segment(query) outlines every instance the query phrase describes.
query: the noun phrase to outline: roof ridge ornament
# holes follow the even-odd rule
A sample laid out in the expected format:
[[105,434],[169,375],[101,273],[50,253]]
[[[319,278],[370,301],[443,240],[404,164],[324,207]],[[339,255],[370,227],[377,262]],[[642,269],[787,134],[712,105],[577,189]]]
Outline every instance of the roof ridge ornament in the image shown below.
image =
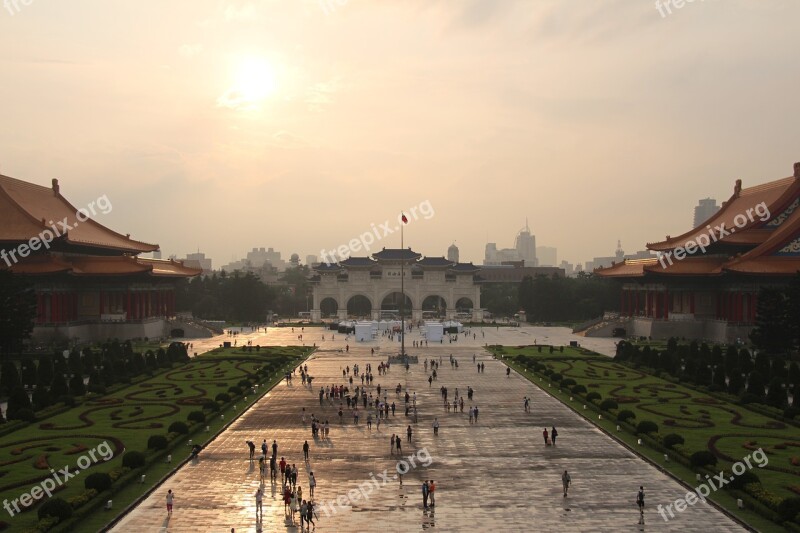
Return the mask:
[[52,181],[52,189],[57,196],[60,192],[60,188],[59,183],[57,178],[53,178]]
[[796,179],[800,179],[800,162],[795,162],[794,165],[794,176]]
[[739,197],[740,194],[742,189],[742,181],[741,179],[737,179],[735,183],[734,192],[734,197]]

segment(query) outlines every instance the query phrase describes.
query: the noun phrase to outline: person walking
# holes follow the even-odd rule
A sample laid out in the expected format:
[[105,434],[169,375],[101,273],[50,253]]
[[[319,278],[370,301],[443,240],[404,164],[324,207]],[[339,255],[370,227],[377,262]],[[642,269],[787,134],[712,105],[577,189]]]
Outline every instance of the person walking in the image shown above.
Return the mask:
[[263,457],[266,458],[267,456],[267,446],[266,439],[264,439],[261,446],[262,452]]
[[550,436],[552,443],[553,446],[557,445],[556,444],[556,438],[558,435],[558,433],[555,427],[553,426],[551,430]]
[[567,497],[568,493],[568,490],[571,482],[571,478],[566,469],[562,475],[563,495],[563,497]]
[[645,496],[643,486],[641,486],[637,494],[637,504],[639,511],[640,515],[639,524],[645,524],[644,518],[644,514]]
[[307,439],[304,443],[303,447],[304,457],[305,461],[308,462],[309,458],[309,445],[307,441]]
[[439,425],[438,418],[435,418],[433,425],[434,435],[437,436],[438,436]]
[[302,500],[302,502],[300,508],[300,517],[301,533],[304,529],[304,526],[306,519],[308,507],[306,500]]
[[277,456],[278,445],[277,444],[276,440],[273,440],[272,447],[272,454],[273,456]]
[[392,434],[391,439],[391,452],[390,450],[391,455],[394,455],[395,449],[395,434]]
[[411,444],[413,431],[410,425],[408,425],[407,430],[407,439],[410,444]]
[[172,515],[174,499],[174,494],[170,488],[166,496],[166,506],[167,508],[168,516]]
[[316,480],[313,472],[309,472],[309,492],[310,498],[313,498],[316,485]]
[[256,511],[256,516],[257,520],[263,519],[263,493],[261,488],[259,487],[255,493]]
[[397,435],[396,438],[396,443],[397,453],[400,455],[402,455],[402,447],[401,443],[402,443],[401,439],[399,435]]
[[429,493],[430,505],[431,507],[435,506],[435,487],[434,480],[430,480],[429,483]]
[[254,455],[256,447],[255,443],[251,441],[247,440],[246,443],[248,445],[249,449],[249,459],[254,459]]
[[547,428],[544,428],[543,433],[544,442],[547,447],[548,443],[549,445],[548,432]]
[[429,481],[425,480],[422,485],[422,488],[423,506],[426,511],[429,507],[428,508],[429,488],[428,482]]

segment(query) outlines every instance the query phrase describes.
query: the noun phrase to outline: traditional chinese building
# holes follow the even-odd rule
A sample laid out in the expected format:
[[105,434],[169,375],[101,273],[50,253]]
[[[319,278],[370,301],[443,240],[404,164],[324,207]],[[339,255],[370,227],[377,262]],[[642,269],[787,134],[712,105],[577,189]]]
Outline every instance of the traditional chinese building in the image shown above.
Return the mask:
[[177,261],[138,258],[139,254],[159,250],[158,245],[140,242],[111,230],[93,219],[111,210],[111,204],[99,202],[77,209],[61,195],[58,180],[52,180],[52,189],[4,176],[0,176],[0,267],[31,281],[35,290],[37,310],[33,338],[40,340],[68,339],[86,341],[114,338],[122,339],[165,336],[166,318],[175,315],[175,281],[197,275],[202,271],[186,267]]
[[[427,318],[466,318],[476,321],[482,320],[483,316],[480,306],[480,288],[475,278],[480,268],[470,263],[457,263],[441,257],[424,257],[410,249],[384,249],[368,257],[352,257],[333,264],[322,263],[314,268],[312,320],[318,321],[322,318],[341,318],[356,317],[376,320],[392,316],[399,316],[401,306],[405,315],[417,321]],[[401,305],[401,275],[404,276],[403,287],[405,294],[405,303]]]
[[647,248],[659,254],[655,258],[623,261],[594,271],[600,276],[619,280],[622,284],[621,315],[627,319],[627,333],[662,338],[674,336],[722,341],[746,339],[754,324],[759,290],[763,287],[785,285],[800,272],[800,163],[795,163],[793,176],[748,188],[743,188],[737,179],[733,194],[714,215],[694,229],[677,237],[668,236],[662,241],[648,244]]

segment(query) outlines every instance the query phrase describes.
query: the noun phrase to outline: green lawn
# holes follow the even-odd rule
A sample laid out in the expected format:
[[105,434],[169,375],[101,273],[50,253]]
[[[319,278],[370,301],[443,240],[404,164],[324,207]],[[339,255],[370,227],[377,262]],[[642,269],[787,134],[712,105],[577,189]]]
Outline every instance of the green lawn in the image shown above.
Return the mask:
[[[636,416],[631,422],[634,426],[645,419],[658,424],[657,440],[670,433],[677,433],[686,441],[676,449],[687,455],[697,451],[709,450],[720,460],[714,470],[730,470],[731,465],[761,447],[770,461],[764,468],[753,468],[764,488],[776,500],[800,496],[800,429],[743,407],[615,362],[611,359],[582,350],[573,354],[573,349],[565,348],[563,354],[543,348],[541,355],[536,347],[491,347],[490,348],[506,362],[598,425],[682,478],[691,486],[695,485],[693,471],[673,461],[665,463],[662,452],[637,445],[637,437],[624,431],[616,432],[616,416],[620,410],[631,410]],[[570,387],[559,390],[558,381],[551,383],[547,377],[533,372],[534,364],[543,364],[551,371],[586,387],[588,393],[597,392],[602,398],[592,402],[585,412],[580,404],[587,403],[569,391]],[[617,401],[618,409],[611,409],[602,421],[598,419],[599,405],[605,398]],[[725,492],[720,492],[721,504],[735,512],[735,499]],[[754,512],[746,520],[755,525]]]
[[[59,415],[39,421],[0,438],[0,500],[13,501],[52,475],[50,469],[59,470],[67,466],[71,472],[91,459],[80,459],[94,448],[98,461],[92,461],[87,473],[82,472],[56,489],[54,495],[67,500],[85,493],[84,482],[88,474],[121,470],[123,450],[146,451],[148,438],[153,435],[165,435],[172,422],[187,422],[189,412],[203,410],[203,403],[212,400],[247,378],[254,378],[261,367],[270,368],[269,378],[258,377],[258,394],[246,393],[249,401],[240,400],[235,413],[228,404],[224,421],[217,412],[205,411],[208,421],[195,427],[210,425],[216,430],[243,411],[247,403],[251,403],[279,379],[284,368],[294,366],[313,349],[304,347],[263,348],[258,352],[245,353],[237,349],[217,349],[148,379],[102,397],[88,398],[81,404]],[[38,520],[36,510],[38,506],[35,502],[30,508],[12,516],[6,511],[0,520],[0,531],[23,531],[34,526]],[[152,473],[147,472],[148,485],[137,485],[128,498],[115,498],[115,510],[122,511],[126,499],[132,501],[172,466],[153,465]],[[100,521],[92,520],[99,528],[111,518],[105,511],[96,511]],[[206,433],[203,426],[194,442],[210,437],[213,431]],[[176,463],[189,453],[183,448],[176,451]],[[98,457],[107,450],[114,457],[106,462]]]

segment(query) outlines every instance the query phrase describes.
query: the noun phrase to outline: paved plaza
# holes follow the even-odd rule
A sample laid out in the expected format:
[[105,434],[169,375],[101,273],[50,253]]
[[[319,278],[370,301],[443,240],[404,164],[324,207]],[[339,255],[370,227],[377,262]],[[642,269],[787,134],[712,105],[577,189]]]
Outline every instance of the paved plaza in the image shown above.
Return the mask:
[[[604,353],[613,353],[613,340],[575,338],[564,328],[529,328],[473,330],[477,337],[409,351],[420,356],[420,363],[407,370],[394,364],[386,376],[378,376],[377,366],[397,345],[386,340],[362,344],[350,343],[349,353],[344,353],[344,334],[331,341],[329,332],[318,328],[274,329],[239,337],[239,344],[249,339],[255,344],[317,344],[320,348],[307,362],[314,389],[301,385],[299,373],[291,385],[280,383],[202,451],[199,462],[186,464],[114,527],[113,532],[188,532],[301,531],[297,514],[293,525],[287,521],[280,495],[281,483],[266,482],[262,521],[256,522],[254,495],[259,485],[258,463],[249,461],[246,441],[278,440],[278,455],[297,465],[304,498],[309,496],[308,472],[313,470],[318,483],[314,497],[318,504],[317,531],[639,531],[743,531],[736,523],[706,504],[698,503],[666,523],[655,510],[657,503],[665,505],[686,494],[684,488],[624,448],[542,390],[514,372],[506,378],[505,366],[480,348],[485,344],[565,343],[573,339]],[[371,362],[374,376],[373,395],[378,384],[390,390],[387,398],[397,406],[396,414],[378,428],[367,429],[363,413],[358,427],[346,407],[343,424],[338,419],[339,400],[319,406],[319,386],[345,383],[341,370],[356,363],[363,369]],[[401,487],[395,471],[399,457],[390,455],[390,435],[401,433],[404,458],[415,457]],[[301,408],[332,424],[329,440],[312,439],[310,426],[301,424]],[[447,386],[451,399],[457,387],[466,402],[464,414],[445,411],[439,387]],[[393,391],[398,383],[417,397],[418,424],[404,416],[404,399]],[[422,508],[421,483],[428,478],[436,481],[436,505],[427,511]],[[639,484],[645,487],[647,503],[646,526],[640,526],[635,500]],[[430,388],[422,362],[426,358],[441,361],[438,378]],[[471,426],[468,419],[467,385],[476,390],[473,403],[480,407],[478,423]],[[542,428],[558,427],[557,446],[544,447]],[[573,481],[567,499],[562,496],[561,475],[566,468]],[[175,513],[168,519],[165,507],[166,490],[175,492]],[[310,445],[310,461],[304,464],[302,446],[306,439]],[[532,398],[531,414],[523,411],[523,396]],[[439,436],[432,435],[434,416],[440,421]],[[460,362],[457,370],[447,362],[451,353]],[[478,373],[472,359],[485,364],[485,373]],[[405,430],[410,423],[414,432],[409,444]],[[219,345],[219,337],[197,345]]]

